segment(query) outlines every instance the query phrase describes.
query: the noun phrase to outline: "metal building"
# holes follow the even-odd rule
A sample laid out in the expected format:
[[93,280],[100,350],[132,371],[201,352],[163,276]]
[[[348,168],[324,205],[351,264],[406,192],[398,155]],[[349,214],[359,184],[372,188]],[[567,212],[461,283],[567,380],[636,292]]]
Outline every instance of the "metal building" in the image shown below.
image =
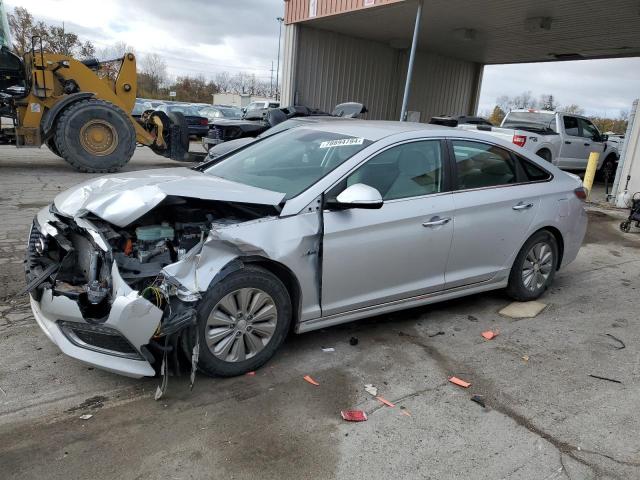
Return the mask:
[[409,120],[427,121],[432,116],[442,114],[471,114],[476,112],[484,64],[495,64],[634,56],[640,56],[640,3],[636,0],[482,0],[285,0],[285,34],[283,57],[282,104],[297,103],[329,110],[343,101],[360,101],[369,108],[368,119],[400,119],[404,97]]

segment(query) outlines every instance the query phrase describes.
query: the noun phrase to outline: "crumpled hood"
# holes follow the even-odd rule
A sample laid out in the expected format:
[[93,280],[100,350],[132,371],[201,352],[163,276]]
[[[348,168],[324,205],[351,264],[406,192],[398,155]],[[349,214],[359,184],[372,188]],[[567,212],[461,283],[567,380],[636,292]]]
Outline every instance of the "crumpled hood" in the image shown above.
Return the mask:
[[136,171],[105,176],[82,183],[56,196],[54,203],[60,213],[74,217],[90,212],[117,226],[124,227],[151,210],[168,196],[175,196],[213,200],[277,206],[283,199],[285,194],[234,182],[183,167],[161,169]]

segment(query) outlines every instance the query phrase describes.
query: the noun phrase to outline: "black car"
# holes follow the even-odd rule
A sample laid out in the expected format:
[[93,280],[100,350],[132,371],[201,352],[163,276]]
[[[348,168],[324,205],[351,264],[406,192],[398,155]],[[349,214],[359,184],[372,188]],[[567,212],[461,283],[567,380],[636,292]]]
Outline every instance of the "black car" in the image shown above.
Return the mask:
[[238,120],[222,119],[216,119],[209,124],[210,128],[209,133],[203,140],[203,146],[208,152],[213,146],[226,142],[246,138],[253,138],[289,119],[300,117],[332,117],[355,118],[367,111],[366,107],[360,103],[348,102],[336,106],[333,112],[329,114],[320,110],[301,106],[294,106],[279,108],[256,109],[247,111],[242,119]]
[[189,135],[192,136],[203,137],[207,135],[209,131],[209,122],[207,118],[199,114],[196,108],[191,105],[185,104],[163,104],[158,106],[157,111],[161,111],[168,114],[177,112],[182,114],[184,116],[188,126]]

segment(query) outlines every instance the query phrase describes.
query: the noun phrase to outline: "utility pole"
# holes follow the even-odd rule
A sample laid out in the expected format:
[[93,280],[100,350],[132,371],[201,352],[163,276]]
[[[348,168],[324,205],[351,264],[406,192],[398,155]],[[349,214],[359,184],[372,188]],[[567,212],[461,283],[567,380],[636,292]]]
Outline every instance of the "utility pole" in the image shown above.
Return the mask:
[[279,28],[278,49],[277,58],[276,81],[276,100],[279,100],[280,96],[279,83],[279,74],[280,56],[281,36],[282,24],[285,18],[281,17],[277,17],[276,19],[279,23]]
[[274,73],[273,61],[271,61],[271,66],[270,85],[270,97],[273,98],[273,71]]

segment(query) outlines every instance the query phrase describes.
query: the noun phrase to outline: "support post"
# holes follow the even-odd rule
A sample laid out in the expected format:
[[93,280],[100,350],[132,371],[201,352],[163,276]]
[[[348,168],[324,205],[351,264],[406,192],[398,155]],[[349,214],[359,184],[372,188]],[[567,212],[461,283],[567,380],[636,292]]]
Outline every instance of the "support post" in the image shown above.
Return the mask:
[[401,111],[400,117],[400,121],[406,121],[408,100],[409,99],[413,68],[414,64],[420,26],[422,11],[423,0],[418,0],[417,7],[416,17],[410,55],[408,63],[406,80]]

